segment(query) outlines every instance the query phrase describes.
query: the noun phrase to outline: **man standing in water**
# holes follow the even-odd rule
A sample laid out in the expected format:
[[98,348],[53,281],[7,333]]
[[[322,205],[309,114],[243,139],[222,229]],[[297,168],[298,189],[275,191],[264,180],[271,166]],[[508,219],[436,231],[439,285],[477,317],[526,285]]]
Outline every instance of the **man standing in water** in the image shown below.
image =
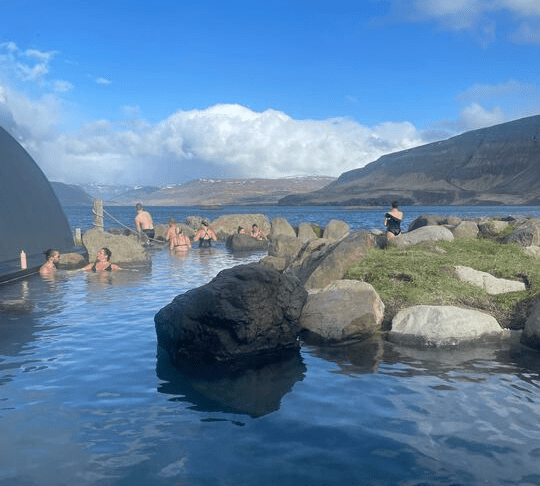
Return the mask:
[[135,207],[137,212],[135,220],[136,229],[140,237],[143,232],[146,237],[146,243],[154,238],[155,233],[152,218],[149,212],[145,211],[141,203],[137,203]]

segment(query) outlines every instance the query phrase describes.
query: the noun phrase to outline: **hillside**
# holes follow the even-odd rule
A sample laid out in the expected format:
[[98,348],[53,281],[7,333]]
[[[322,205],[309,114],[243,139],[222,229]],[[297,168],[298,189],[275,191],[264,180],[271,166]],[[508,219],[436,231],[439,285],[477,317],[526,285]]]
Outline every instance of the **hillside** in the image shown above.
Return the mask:
[[384,156],[362,168],[343,173],[336,181],[323,188],[308,194],[286,196],[278,202],[282,205],[387,205],[395,198],[403,205],[531,205],[540,204],[540,116],[534,116],[482,129],[468,132],[452,138]]
[[93,198],[78,185],[66,184],[58,182],[51,182],[51,186],[62,206],[83,206],[92,205]]
[[184,184],[159,187],[155,186],[117,186],[94,184],[89,184],[78,186],[53,182],[52,186],[63,206],[92,205],[93,198],[101,198],[109,205],[134,205],[137,201],[149,206],[214,206],[247,205],[276,205],[279,199],[287,195],[307,193],[321,188],[333,182],[335,178],[314,176],[277,179],[202,179],[194,180]]

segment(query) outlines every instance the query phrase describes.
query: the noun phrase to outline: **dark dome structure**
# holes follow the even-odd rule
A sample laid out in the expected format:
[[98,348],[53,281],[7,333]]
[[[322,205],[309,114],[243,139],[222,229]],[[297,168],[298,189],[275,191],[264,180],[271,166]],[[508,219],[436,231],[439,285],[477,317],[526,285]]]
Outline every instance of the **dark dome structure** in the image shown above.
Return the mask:
[[[73,237],[69,224],[60,204],[48,180],[32,158],[9,133],[0,127],[0,282],[34,271],[44,262],[44,252],[49,248],[56,248],[63,252],[73,250]],[[21,250],[26,253],[28,271],[21,270],[20,263]]]

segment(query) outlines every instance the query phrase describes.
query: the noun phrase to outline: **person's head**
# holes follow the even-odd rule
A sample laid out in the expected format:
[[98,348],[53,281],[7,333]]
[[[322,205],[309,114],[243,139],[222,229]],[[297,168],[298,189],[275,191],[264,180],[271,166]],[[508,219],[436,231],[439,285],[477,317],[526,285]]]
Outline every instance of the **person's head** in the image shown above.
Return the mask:
[[176,224],[176,222],[174,218],[170,218],[168,222],[169,227],[175,226]]
[[208,227],[209,226],[209,222],[207,220],[203,220],[201,224],[205,227]]
[[45,253],[45,257],[46,261],[52,260],[53,261],[57,261],[59,260],[61,255],[59,250],[55,249],[48,249]]
[[141,203],[137,203],[135,206],[136,210],[138,211],[142,211],[143,209],[143,207]]
[[97,253],[98,257],[101,254],[105,256],[107,261],[109,261],[112,254],[111,250],[105,247],[103,247],[99,249]]
[[394,208],[398,208],[398,203],[395,199],[393,202],[392,200],[391,207]]
[[255,222],[252,226],[252,229],[257,229],[258,227],[256,223]]
[[237,233],[239,233],[239,234],[243,232],[244,230],[245,229],[241,226],[238,226]]

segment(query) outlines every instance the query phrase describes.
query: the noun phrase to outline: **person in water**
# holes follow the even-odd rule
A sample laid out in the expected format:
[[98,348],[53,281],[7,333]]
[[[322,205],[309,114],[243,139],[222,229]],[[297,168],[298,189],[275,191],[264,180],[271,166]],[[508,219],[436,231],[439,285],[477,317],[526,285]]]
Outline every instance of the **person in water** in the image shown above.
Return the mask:
[[174,218],[170,218],[168,222],[168,229],[165,238],[165,240],[169,242],[169,249],[173,250],[172,249],[172,242],[175,237],[177,233],[177,224]]
[[136,230],[139,235],[143,234],[150,240],[154,239],[155,233],[153,222],[152,218],[149,212],[144,210],[141,203],[137,203],[135,207],[137,212],[135,219]]
[[386,226],[387,234],[387,240],[390,241],[394,239],[398,235],[402,232],[400,226],[403,218],[403,214],[398,208],[398,202],[394,200],[391,204],[391,209],[385,214],[384,219],[384,225]]
[[266,236],[263,231],[259,229],[257,224],[255,223],[252,225],[251,236],[254,238],[258,240],[266,240]]
[[40,267],[39,273],[42,275],[51,275],[55,273],[57,264],[59,263],[61,256],[60,250],[55,249],[48,249],[45,253],[46,262]]
[[110,272],[120,270],[122,268],[115,264],[110,262],[110,257],[112,256],[112,252],[107,247],[103,247],[98,250],[95,263],[90,263],[81,269],[85,271],[100,272]]
[[166,238],[169,242],[169,247],[170,251],[180,252],[187,251],[191,246],[191,242],[188,236],[183,233],[183,228],[176,225],[176,221],[172,218],[169,222],[169,228],[167,233]]
[[199,241],[199,247],[211,247],[211,241],[217,241],[217,237],[213,229],[209,225],[209,224],[206,220],[202,220],[202,227],[195,235],[193,240],[194,242]]

